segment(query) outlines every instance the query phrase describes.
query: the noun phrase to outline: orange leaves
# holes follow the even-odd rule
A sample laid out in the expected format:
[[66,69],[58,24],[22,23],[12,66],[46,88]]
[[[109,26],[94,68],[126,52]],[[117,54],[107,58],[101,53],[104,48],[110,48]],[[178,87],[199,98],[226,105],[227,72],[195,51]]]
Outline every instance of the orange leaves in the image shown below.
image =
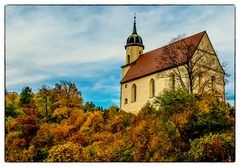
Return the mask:
[[103,131],[103,132],[96,133],[93,137],[94,138],[94,142],[102,141],[106,143],[107,144],[113,141],[113,134],[111,132],[107,131]]
[[87,140],[85,136],[80,133],[78,133],[70,137],[70,141],[74,142],[75,143],[81,144],[82,145],[86,145],[87,144]]
[[182,113],[179,113],[173,114],[172,118],[170,119],[174,121],[173,122],[178,126],[176,127],[181,127],[187,124],[188,122],[188,117],[193,113],[191,112],[193,111],[189,110]]
[[52,130],[53,134],[53,140],[57,143],[61,141],[63,139],[64,139],[70,135],[69,132],[69,128],[70,130],[69,126],[68,126],[64,124],[65,125],[59,125],[57,126]]
[[80,127],[84,122],[86,119],[86,114],[80,109],[81,110],[77,109],[72,109],[70,113],[70,116],[68,118],[67,123],[70,127],[71,125],[71,129],[76,129],[80,128]]
[[[230,113],[226,106],[222,102],[210,97],[200,100],[181,91],[179,92],[166,93],[164,97],[160,98],[156,108],[149,104],[145,107],[136,115],[119,110],[116,106],[112,106],[107,110],[90,112],[86,109],[78,108],[80,97],[76,90],[63,85],[58,85],[47,94],[47,96],[51,94],[43,104],[34,105],[34,99],[29,106],[21,108],[17,107],[15,111],[19,110],[21,114],[17,114],[16,117],[9,116],[6,120],[6,148],[6,161],[35,161],[56,162],[89,161],[93,162],[104,161],[171,161],[194,161],[207,160],[232,161],[234,158],[234,117]],[[41,112],[39,106],[45,106],[48,113]],[[36,103],[41,103],[36,97]],[[71,101],[65,101],[69,97]],[[71,103],[77,103],[77,106]]]
[[20,138],[17,138],[13,140],[13,144],[16,148],[17,147],[21,148],[25,146],[26,142],[24,139]]

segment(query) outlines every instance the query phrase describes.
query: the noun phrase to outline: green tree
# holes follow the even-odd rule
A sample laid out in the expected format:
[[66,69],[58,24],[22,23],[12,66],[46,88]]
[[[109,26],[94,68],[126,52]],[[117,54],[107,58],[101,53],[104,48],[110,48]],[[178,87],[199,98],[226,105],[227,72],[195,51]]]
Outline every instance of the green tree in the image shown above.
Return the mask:
[[97,108],[95,104],[92,103],[94,102],[89,102],[91,103],[87,102],[83,105],[85,106],[83,107],[85,112],[92,112],[97,110]]
[[42,115],[46,115],[44,116],[48,117],[50,112],[52,112],[51,109],[52,102],[50,96],[51,95],[50,92],[49,88],[46,87],[48,86],[43,85],[42,87],[36,95],[35,97],[38,108],[38,110],[41,114]]
[[33,93],[31,88],[27,86],[23,88],[21,93],[20,96],[20,104],[23,108],[24,107],[30,104],[32,100],[33,97]]

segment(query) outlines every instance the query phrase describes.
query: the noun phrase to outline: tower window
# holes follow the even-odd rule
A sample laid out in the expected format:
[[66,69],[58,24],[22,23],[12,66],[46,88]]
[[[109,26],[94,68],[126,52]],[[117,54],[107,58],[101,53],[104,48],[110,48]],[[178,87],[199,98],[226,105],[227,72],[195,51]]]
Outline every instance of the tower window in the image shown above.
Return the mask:
[[124,103],[125,104],[129,103],[128,102],[128,99],[126,97]]
[[127,55],[127,64],[131,63],[130,62],[130,55]]
[[139,40],[138,36],[136,39],[135,37],[135,43],[140,43]]
[[136,84],[133,84],[131,92],[131,102],[136,102],[137,94],[137,89]]
[[130,54],[130,48],[127,49],[128,54]]
[[129,41],[130,43],[134,43],[134,38],[132,36]]
[[127,84],[125,84],[125,88],[127,88]]
[[149,95],[150,97],[154,97],[155,95],[155,83],[154,79],[152,79],[150,80],[149,89]]

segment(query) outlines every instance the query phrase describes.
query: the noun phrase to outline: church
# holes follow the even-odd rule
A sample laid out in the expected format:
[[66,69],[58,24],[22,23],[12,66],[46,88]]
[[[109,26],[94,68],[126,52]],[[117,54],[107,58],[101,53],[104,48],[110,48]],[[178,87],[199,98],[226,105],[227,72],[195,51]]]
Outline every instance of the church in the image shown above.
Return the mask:
[[137,113],[148,102],[152,102],[155,96],[159,95],[165,89],[173,89],[182,88],[192,93],[201,95],[211,93],[223,100],[225,100],[225,93],[224,70],[221,65],[209,38],[206,31],[200,32],[191,36],[173,40],[165,46],[144,53],[144,47],[142,37],[137,33],[136,18],[134,15],[133,32],[127,39],[125,47],[126,52],[126,56],[125,58],[126,64],[122,66],[122,73],[120,99],[120,108],[127,112]]

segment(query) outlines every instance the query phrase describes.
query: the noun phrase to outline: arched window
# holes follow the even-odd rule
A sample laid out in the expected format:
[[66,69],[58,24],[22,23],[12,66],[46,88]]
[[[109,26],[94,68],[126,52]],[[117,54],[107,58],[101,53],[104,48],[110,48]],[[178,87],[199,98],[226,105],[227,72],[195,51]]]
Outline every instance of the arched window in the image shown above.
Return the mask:
[[155,83],[154,79],[152,79],[150,80],[149,89],[149,95],[150,97],[154,97],[155,95]]
[[131,63],[130,62],[130,55],[127,55],[127,64]]
[[131,100],[132,102],[136,102],[137,94],[137,89],[136,84],[133,84],[131,92]]
[[171,83],[171,87],[174,91],[175,89],[175,74],[172,73],[170,76]]

